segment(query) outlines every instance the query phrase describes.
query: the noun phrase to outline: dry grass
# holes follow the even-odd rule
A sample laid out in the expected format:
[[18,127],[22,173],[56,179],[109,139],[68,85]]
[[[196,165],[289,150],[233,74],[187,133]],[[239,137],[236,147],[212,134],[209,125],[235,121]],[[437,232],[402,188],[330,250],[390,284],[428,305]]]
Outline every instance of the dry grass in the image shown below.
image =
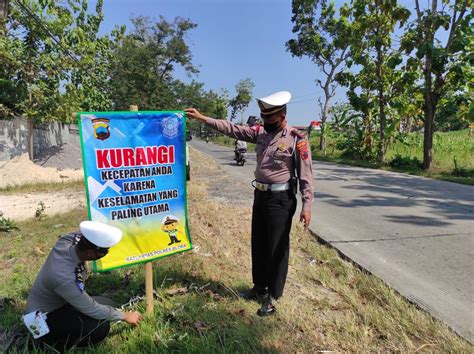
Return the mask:
[[[349,262],[342,260],[335,250],[320,244],[298,224],[293,227],[289,274],[284,296],[279,302],[277,316],[263,319],[256,316],[257,304],[237,299],[236,294],[239,290],[251,285],[250,264],[250,224],[251,200],[239,205],[221,198],[217,199],[207,196],[210,183],[223,178],[223,171],[205,156],[193,150],[191,154],[193,173],[188,188],[188,212],[194,251],[163,259],[154,263],[154,283],[158,294],[153,315],[147,317],[138,330],[134,330],[122,324],[114,325],[111,334],[106,341],[93,351],[101,353],[122,352],[128,353],[145,352],[254,352],[307,353],[325,350],[358,352],[377,351],[426,352],[472,352],[473,347],[455,334],[445,325],[409,303],[378,279],[363,272]],[[20,309],[30,285],[47,252],[60,232],[73,229],[86,214],[75,212],[52,219],[19,223],[21,230],[0,236],[0,277],[5,280],[0,285],[0,295],[15,298],[16,304],[0,321],[0,326],[6,326],[18,320]],[[117,302],[123,303],[132,295],[143,291],[143,272],[141,267],[133,267],[128,286],[121,285],[127,269],[105,274],[94,275],[87,285],[91,292],[110,293]],[[65,225],[51,231],[52,225],[59,222]],[[137,308],[143,310],[142,302]]]
[[0,194],[5,195],[12,195],[22,193],[27,193],[50,192],[54,192],[66,190],[75,190],[84,189],[84,180],[79,180],[77,181],[65,181],[60,183],[48,182],[43,182],[33,183],[18,185],[11,185],[6,187],[0,188]]

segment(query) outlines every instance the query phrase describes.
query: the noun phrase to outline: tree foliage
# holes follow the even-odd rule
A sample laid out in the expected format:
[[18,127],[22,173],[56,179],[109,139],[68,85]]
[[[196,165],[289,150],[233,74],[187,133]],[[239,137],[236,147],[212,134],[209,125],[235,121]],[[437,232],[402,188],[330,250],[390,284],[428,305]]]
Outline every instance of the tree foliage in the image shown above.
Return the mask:
[[[363,149],[366,153],[366,158],[373,159],[383,162],[386,150],[399,122],[395,107],[394,102],[404,91],[409,78],[402,75],[401,70],[396,68],[402,63],[402,56],[393,46],[394,30],[398,24],[401,28],[409,17],[410,11],[398,5],[397,1],[379,0],[372,1],[366,0],[353,0],[351,4],[354,18],[350,40],[350,58],[347,62],[348,67],[355,66],[359,70],[355,72],[346,71],[346,73],[338,77],[339,81],[349,87],[348,95],[349,101],[355,110],[361,113],[364,130]],[[398,100],[397,104],[401,105],[403,101]]]
[[335,78],[340,67],[348,57],[349,40],[351,32],[351,10],[346,4],[341,8],[337,17],[335,4],[326,0],[292,0],[292,13],[293,31],[296,35],[297,39],[290,39],[286,44],[288,50],[295,56],[299,57],[308,56],[320,69],[325,77],[324,82],[318,78],[317,82],[324,94],[324,98],[319,100],[321,119],[320,149],[324,150],[325,125],[330,107],[330,100],[334,97],[337,84]]
[[204,84],[193,81],[187,84],[175,78],[175,71],[180,66],[190,77],[199,73],[192,61],[192,53],[186,38],[190,31],[197,26],[188,19],[177,18],[170,22],[162,17],[157,21],[142,16],[132,19],[132,28],[128,32],[125,26],[115,28],[109,35],[99,35],[99,27],[104,17],[102,8],[103,0],[98,0],[94,9],[88,9],[88,0],[11,0],[7,20],[0,19],[0,119],[22,116],[29,121],[28,136],[30,156],[32,158],[32,135],[34,123],[50,120],[70,121],[72,112],[83,111],[105,111],[113,109],[128,110],[130,104],[137,104],[141,110],[168,110],[184,108],[190,105],[195,106],[210,116],[226,117],[228,98],[225,92],[218,93],[204,90]]
[[107,62],[110,51],[110,40],[106,36],[102,37],[98,35],[99,25],[103,18],[102,1],[98,1],[94,12],[88,11],[88,4],[86,0],[71,0],[64,4],[56,1],[11,1],[10,11],[4,32],[0,39],[0,57],[5,64],[0,71],[0,84],[4,89],[0,95],[1,112],[3,116],[21,115],[36,122],[51,119],[67,119],[72,111],[80,109],[84,110],[108,107],[110,103],[99,83],[103,82],[107,74]]
[[131,19],[134,27],[130,33],[119,36],[114,50],[110,74],[110,90],[115,110],[127,110],[130,104],[136,104],[142,109],[170,109],[170,106],[176,107],[177,98],[172,88],[174,71],[177,65],[182,67],[189,75],[197,74],[198,70],[192,63],[192,55],[189,47],[185,40],[186,33],[197,26],[188,19],[176,18],[172,23],[161,17],[157,23],[146,17],[141,16]]
[[[423,168],[430,169],[433,158],[433,135],[437,113],[446,114],[447,108],[458,100],[472,100],[464,95],[459,95],[459,92],[466,88],[466,81],[472,85],[472,72],[467,68],[469,64],[466,58],[473,55],[468,49],[472,40],[472,0],[441,1],[435,0],[430,0],[425,8],[421,7],[419,0],[415,0],[416,17],[411,23],[403,37],[401,46],[407,55],[415,54],[412,60],[419,66],[423,73],[423,86],[422,90],[424,101],[424,145]],[[447,32],[447,39],[444,43],[438,39],[437,34],[443,31]],[[463,108],[464,113],[470,109]],[[463,106],[471,106],[466,102]],[[449,101],[449,106],[444,105]]]
[[255,86],[253,82],[250,78],[246,78],[239,81],[235,87],[236,95],[229,101],[229,105],[231,108],[231,113],[230,117],[232,122],[237,117],[237,113],[241,115],[241,120],[243,120],[242,116],[244,111],[248,106],[253,96],[253,90]]
[[[432,133],[434,129],[447,130],[464,128],[474,115],[472,100],[472,0],[430,0],[426,2],[414,1],[411,13],[396,0],[352,0],[337,6],[334,1],[316,0],[293,0],[293,31],[297,38],[287,41],[287,48],[296,57],[306,56],[313,60],[321,71],[320,75],[326,80],[316,81],[323,90],[325,100],[320,101],[322,121],[332,110],[328,102],[332,97],[335,82],[347,87],[348,107],[344,114],[345,128],[340,130],[338,146],[355,158],[383,162],[388,145],[407,131],[424,129],[425,135],[424,167],[428,169],[432,156]],[[336,48],[341,54],[347,44],[349,48],[347,55],[334,72],[328,68],[334,68],[335,59],[331,56]],[[332,126],[323,125],[322,141],[328,127],[333,134],[337,130],[332,122]]]
[[86,0],[70,0],[66,2],[39,0],[16,0],[11,2],[6,22],[0,30],[0,58],[3,64],[0,70],[0,115],[4,117],[21,116],[29,119],[28,140],[30,157],[32,158],[32,133],[33,123],[54,119],[67,120],[71,112],[78,109],[96,108],[101,107],[106,108],[109,101],[98,83],[106,77],[107,69],[107,58],[110,48],[108,37],[98,37],[98,29],[103,17],[102,10],[102,0],[97,1],[95,12],[88,11]]

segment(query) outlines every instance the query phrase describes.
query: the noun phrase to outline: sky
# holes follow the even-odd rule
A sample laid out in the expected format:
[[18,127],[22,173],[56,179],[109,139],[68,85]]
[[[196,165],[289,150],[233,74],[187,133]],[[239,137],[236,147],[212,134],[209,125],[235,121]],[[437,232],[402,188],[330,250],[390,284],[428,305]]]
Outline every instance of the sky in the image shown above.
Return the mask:
[[[296,37],[292,34],[291,11],[291,0],[113,0],[104,0],[104,20],[100,29],[102,33],[109,33],[117,25],[127,24],[127,28],[131,28],[130,17],[144,15],[158,20],[161,15],[170,22],[177,16],[189,19],[199,26],[188,32],[187,42],[193,55],[193,63],[201,71],[194,79],[205,84],[205,89],[217,91],[227,89],[232,98],[235,94],[235,86],[241,79],[250,78],[254,83],[253,97],[259,98],[278,91],[289,91],[293,97],[288,106],[287,119],[291,125],[309,125],[311,120],[318,120],[318,109],[316,98],[323,93],[315,81],[319,76],[319,68],[309,60],[292,57],[286,50],[285,42]],[[259,115],[258,107],[254,98],[243,115],[245,120],[250,115]],[[182,70],[177,70],[176,77],[187,82],[191,81]],[[93,9],[93,1],[89,5]],[[341,99],[345,98],[342,92]]]
[[[110,32],[115,26],[124,24],[131,28],[130,17],[144,15],[158,20],[161,15],[170,22],[177,16],[189,19],[199,26],[188,32],[187,42],[193,55],[193,63],[201,71],[194,79],[205,84],[205,89],[218,92],[222,89],[227,89],[231,97],[235,96],[235,86],[241,79],[250,78],[254,83],[253,97],[263,97],[278,91],[289,91],[292,95],[292,99],[288,105],[287,119],[291,125],[308,125],[313,120],[319,120],[319,110],[317,98],[324,94],[315,80],[322,79],[319,68],[307,58],[293,57],[286,49],[285,44],[288,40],[297,37],[292,33],[291,10],[291,0],[104,0],[104,19],[100,31],[105,34]],[[259,115],[258,107],[254,98],[242,116],[246,119],[250,115]],[[338,88],[332,103],[345,100],[345,88]],[[182,70],[176,70],[176,78],[187,82],[191,81]],[[411,0],[400,1],[409,6]],[[94,1],[90,1],[90,8],[94,9]]]

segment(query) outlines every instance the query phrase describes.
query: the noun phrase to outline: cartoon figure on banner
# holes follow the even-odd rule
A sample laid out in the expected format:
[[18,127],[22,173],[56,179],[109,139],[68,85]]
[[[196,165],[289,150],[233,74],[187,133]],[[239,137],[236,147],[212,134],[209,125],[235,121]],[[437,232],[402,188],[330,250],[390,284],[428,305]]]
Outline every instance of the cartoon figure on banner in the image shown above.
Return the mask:
[[94,134],[95,138],[100,140],[104,140],[110,137],[110,135],[109,124],[110,120],[106,118],[97,118],[92,120],[94,130]]
[[169,246],[175,243],[179,243],[181,242],[177,237],[178,231],[177,226],[179,219],[172,215],[168,215],[164,220],[163,224],[161,228],[165,233],[167,233],[170,239],[170,243],[167,245]]

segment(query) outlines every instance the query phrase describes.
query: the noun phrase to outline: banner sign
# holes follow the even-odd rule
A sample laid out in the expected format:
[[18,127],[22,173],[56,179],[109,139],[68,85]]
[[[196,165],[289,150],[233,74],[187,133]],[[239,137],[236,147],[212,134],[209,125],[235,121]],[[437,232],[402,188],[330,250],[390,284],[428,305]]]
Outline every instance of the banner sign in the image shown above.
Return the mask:
[[119,244],[111,248],[106,256],[94,262],[93,270],[99,272],[149,261],[162,257],[192,249],[192,245],[187,225],[186,192],[186,129],[184,112],[91,112],[79,114],[79,123],[89,219],[118,227],[123,231],[123,237]]

